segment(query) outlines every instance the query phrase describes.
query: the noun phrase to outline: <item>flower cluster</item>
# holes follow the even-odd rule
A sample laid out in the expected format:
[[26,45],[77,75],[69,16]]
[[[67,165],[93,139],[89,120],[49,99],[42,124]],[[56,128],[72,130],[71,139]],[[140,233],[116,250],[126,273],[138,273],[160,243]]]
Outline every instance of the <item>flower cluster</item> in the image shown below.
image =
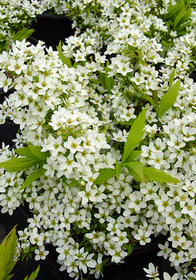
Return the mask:
[[22,28],[27,27],[37,14],[43,13],[43,9],[39,2],[40,1],[34,0],[31,1],[27,0],[3,0],[0,4],[0,52],[2,52],[2,50],[6,50],[10,45],[12,43],[14,34]]
[[[188,270],[185,270],[184,273],[184,275],[182,275],[179,273],[178,272],[173,274],[172,276],[167,272],[163,272],[163,280],[178,280],[179,278],[182,279],[186,280],[189,279],[195,279],[196,276],[194,272],[188,272]],[[158,267],[153,264],[154,263],[149,263],[148,266],[148,268],[143,268],[146,274],[147,279],[156,280],[160,280],[160,276]]]
[[[48,243],[55,245],[61,268],[77,279],[88,273],[94,274],[97,279],[102,274],[103,265],[111,261],[119,263],[127,256],[136,242],[142,245],[150,242],[152,236],[168,235],[166,243],[159,245],[160,251],[158,255],[169,259],[171,263],[178,271],[179,278],[183,275],[196,255],[196,208],[195,204],[196,188],[196,149],[195,145],[196,129],[196,85],[190,74],[195,67],[196,33],[195,29],[196,17],[194,6],[184,6],[185,22],[177,22],[174,11],[178,11],[175,1],[127,1],[72,1],[73,8],[79,6],[88,10],[75,17],[76,34],[66,39],[64,45],[56,51],[46,47],[40,40],[36,47],[25,41],[16,41],[8,52],[4,51],[0,56],[0,86],[6,91],[10,88],[14,88],[14,92],[0,106],[0,120],[2,125],[6,120],[11,120],[20,127],[15,141],[16,150],[11,150],[3,144],[0,155],[1,164],[10,159],[31,161],[21,156],[28,156],[36,162],[21,170],[0,168],[1,183],[0,192],[0,204],[2,213],[7,212],[11,214],[19,205],[28,204],[32,214],[27,228],[19,233],[22,253],[28,252],[31,247],[35,248],[35,260],[44,259],[48,253],[46,247]],[[146,112],[145,132],[133,153],[125,161],[123,150],[129,150],[130,129],[141,116],[140,111]],[[165,182],[154,175],[154,181],[145,171],[158,170],[178,179],[179,183]],[[85,28],[84,33],[80,28],[81,19]],[[151,278],[158,279],[158,272]],[[171,279],[166,274],[165,279]],[[171,19],[176,22],[173,26]]]

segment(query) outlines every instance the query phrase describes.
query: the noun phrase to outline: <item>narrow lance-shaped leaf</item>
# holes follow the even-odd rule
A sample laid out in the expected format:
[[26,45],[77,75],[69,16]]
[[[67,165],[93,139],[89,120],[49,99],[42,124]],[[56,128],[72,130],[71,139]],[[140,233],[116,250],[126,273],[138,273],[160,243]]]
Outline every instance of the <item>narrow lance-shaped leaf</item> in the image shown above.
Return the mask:
[[124,164],[124,166],[126,166],[130,172],[133,177],[138,181],[141,182],[145,180],[145,177],[144,176],[142,163],[138,162],[136,162],[132,161],[134,162],[129,162]]
[[16,149],[15,150],[15,151],[18,155],[25,156],[25,157],[37,160],[45,161],[47,157],[47,152],[41,152],[41,147],[36,146],[32,145],[29,145],[29,146]]
[[64,64],[66,64],[70,69],[72,66],[72,64],[69,58],[63,55],[62,48],[62,44],[60,40],[58,47],[57,45],[57,49],[59,57],[63,63]]
[[171,86],[162,98],[159,109],[158,116],[161,117],[165,112],[169,110],[169,109],[175,102],[180,88],[180,84],[181,82],[179,79],[175,84]]
[[190,17],[191,13],[191,9],[187,10],[186,10],[184,6],[184,9],[180,11],[176,17],[175,16],[174,24],[174,28],[175,28],[180,25],[182,25],[188,21]]
[[129,244],[128,247],[128,255],[131,255],[132,251],[133,253],[134,246],[131,244]]
[[35,156],[36,157],[41,160],[44,161],[45,161],[47,157],[47,153],[43,152],[41,152],[41,147],[32,145],[30,145],[28,146],[31,151]]
[[64,186],[67,187],[72,187],[81,186],[81,182],[77,180],[73,179],[69,184],[64,183]]
[[156,104],[156,101],[152,99],[149,95],[143,93],[142,91],[134,82],[130,81],[130,82],[135,89],[136,91],[135,95],[139,97],[138,98],[148,101],[154,108],[157,113],[158,111],[158,104]]
[[26,179],[22,185],[20,189],[24,189],[25,188],[33,182],[35,181],[44,175],[46,171],[47,170],[41,167],[38,169],[26,178]]
[[32,29],[30,29],[23,27],[25,28],[20,29],[17,33],[13,34],[13,40],[16,41],[16,40],[21,41],[24,39],[28,39],[34,32],[36,30]]
[[11,279],[13,275],[10,275],[10,274],[14,267],[17,261],[17,258],[15,261],[14,258],[15,258],[17,242],[16,228],[15,226],[5,238],[0,245],[0,280],[7,280]]
[[144,177],[145,175],[146,180],[150,180],[155,181],[161,183],[172,183],[176,184],[179,183],[179,180],[164,172],[154,168],[147,167],[143,167]]
[[169,86],[170,88],[174,80],[175,74],[175,69],[172,69],[174,70],[170,73],[169,78]]
[[31,158],[37,160],[37,157],[34,155],[29,147],[23,147],[21,148],[15,149],[15,152],[19,155],[24,156],[28,158]]
[[40,162],[40,161],[28,158],[16,158],[3,162],[0,163],[0,168],[2,167],[10,172],[16,172],[20,171],[25,170],[35,165]]
[[132,152],[137,146],[139,144],[144,133],[145,122],[146,118],[146,107],[139,115],[137,119],[134,122],[129,132],[126,143],[124,148],[124,152],[122,158],[122,163],[125,162]]
[[105,82],[106,88],[108,91],[112,91],[111,90],[113,86],[113,77],[108,77],[106,73],[105,75]]
[[129,243],[130,244],[124,243],[123,246],[126,250],[127,249],[128,256],[131,254],[134,248],[133,244]]
[[94,184],[103,184],[109,179],[115,175],[116,171],[116,170],[111,168],[107,168],[105,169],[101,169],[99,170],[99,174],[97,178],[95,179]]
[[116,172],[116,177],[118,181],[121,173],[122,167],[121,163],[116,162],[116,170],[115,168]]
[[126,160],[126,162],[130,162],[134,160],[140,155],[142,151],[140,150],[136,150],[132,151],[132,152]]
[[115,120],[114,119],[115,123],[123,125],[132,125],[134,121],[133,119],[129,119],[131,120],[124,122]]
[[105,73],[101,72],[99,74],[99,80],[104,89],[106,89],[105,78]]
[[38,266],[36,270],[32,272],[30,276],[27,276],[23,279],[26,280],[35,280],[37,278],[40,268],[40,266]]
[[100,72],[99,74],[99,78],[100,82],[104,89],[107,89],[108,91],[112,91],[111,90],[113,86],[114,80],[113,82],[113,77],[108,77],[107,72],[107,69],[105,69],[106,72],[102,73],[104,72]]

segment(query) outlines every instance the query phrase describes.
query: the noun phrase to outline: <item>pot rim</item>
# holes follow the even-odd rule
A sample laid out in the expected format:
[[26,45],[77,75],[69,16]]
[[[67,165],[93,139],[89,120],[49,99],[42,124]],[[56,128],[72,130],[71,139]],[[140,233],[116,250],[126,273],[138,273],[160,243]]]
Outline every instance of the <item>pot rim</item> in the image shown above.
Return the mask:
[[62,21],[72,21],[67,17],[65,16],[67,15],[59,15],[51,14],[47,12],[42,13],[44,14],[40,14],[35,17],[38,19],[52,20],[55,21],[55,20]]

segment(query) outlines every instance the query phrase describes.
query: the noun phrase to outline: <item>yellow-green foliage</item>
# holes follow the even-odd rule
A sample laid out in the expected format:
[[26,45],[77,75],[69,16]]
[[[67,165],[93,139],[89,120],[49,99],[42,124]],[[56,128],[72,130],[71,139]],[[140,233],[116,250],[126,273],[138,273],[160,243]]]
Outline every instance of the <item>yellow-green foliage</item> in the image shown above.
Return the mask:
[[[15,226],[5,238],[0,245],[0,280],[8,280],[12,278],[14,274],[10,274],[19,259],[20,258],[16,258],[17,237],[16,232],[16,228]],[[27,275],[24,280],[32,280],[36,279],[37,276],[39,271],[39,265],[35,272],[32,273],[29,277],[29,279]]]
[[15,265],[18,260],[19,259],[13,260],[15,259],[17,242],[16,229],[16,227],[14,227],[9,234],[8,234],[0,245],[0,280],[7,280],[11,279],[13,275],[10,275],[11,272]]

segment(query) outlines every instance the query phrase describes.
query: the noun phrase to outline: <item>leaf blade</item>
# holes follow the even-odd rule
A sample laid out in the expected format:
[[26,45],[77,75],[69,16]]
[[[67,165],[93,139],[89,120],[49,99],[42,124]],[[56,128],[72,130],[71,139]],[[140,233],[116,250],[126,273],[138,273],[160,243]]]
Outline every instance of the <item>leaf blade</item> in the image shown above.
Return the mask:
[[60,59],[61,59],[62,63],[68,66],[68,68],[71,68],[72,66],[71,61],[68,57],[64,56],[63,52],[62,51],[62,43],[60,40],[59,43],[57,47],[58,54]]
[[41,147],[39,146],[30,145],[28,146],[32,153],[33,154],[34,154],[36,158],[42,160],[40,161],[45,161],[47,157],[47,153],[43,152],[41,152]]
[[37,159],[37,157],[35,157],[35,156],[31,151],[29,147],[23,147],[21,148],[15,149],[15,152],[19,155],[34,159]]
[[134,160],[140,155],[142,151],[140,150],[135,150],[133,151],[132,151],[128,158],[125,160],[125,164],[127,162],[130,162]]
[[140,182],[145,181],[145,179],[143,171],[143,167],[142,163],[138,162],[133,162],[135,161],[131,162],[124,163],[124,166],[126,166],[130,172],[133,177],[138,181]]
[[175,74],[175,69],[172,69],[174,70],[170,73],[169,78],[169,86],[170,88],[174,80]]
[[3,162],[0,163],[0,168],[2,167],[10,172],[16,172],[25,170],[39,163],[39,161],[37,160],[32,159],[28,158],[16,158]]
[[109,168],[104,168],[106,169],[101,169],[99,170],[99,174],[97,178],[95,179],[94,184],[98,184],[99,185],[104,183],[109,179],[115,175],[116,171],[115,169]]
[[118,181],[121,173],[122,168],[122,164],[117,162],[116,163],[116,169],[115,167],[116,177]]
[[144,175],[147,180],[151,180],[155,181],[159,183],[172,183],[176,184],[180,182],[179,180],[164,172],[160,170],[154,168],[148,167],[143,167],[143,169]]
[[41,167],[38,169],[26,178],[26,179],[20,188],[21,190],[25,188],[33,182],[35,181],[44,175],[46,171],[47,170],[43,168]]
[[109,93],[113,87],[114,83],[114,81],[113,77],[108,76],[108,69],[106,66],[105,71],[106,72],[99,72],[99,80],[104,89],[106,89]]
[[20,29],[18,32],[13,34],[13,40],[16,41],[16,40],[21,41],[24,39],[28,39],[35,31],[35,29],[30,29],[23,27],[25,28]]
[[126,159],[130,156],[131,152],[135,149],[140,142],[142,137],[144,133],[145,122],[146,118],[146,107],[139,115],[132,125],[128,135],[127,140],[125,144],[124,151],[122,158],[122,163],[126,161]]
[[179,79],[176,83],[171,86],[162,98],[162,101],[161,99],[158,115],[158,117],[160,117],[167,111],[168,111],[171,106],[175,103],[180,87],[180,85],[181,81]]
[[18,259],[14,260],[16,253],[17,239],[16,230],[16,226],[15,226],[4,239],[0,245],[0,279],[3,280],[7,280],[12,278],[13,274],[11,276],[10,274]]
[[40,265],[39,265],[36,270],[32,272],[30,276],[26,276],[24,279],[25,280],[35,280],[37,277],[40,269]]

